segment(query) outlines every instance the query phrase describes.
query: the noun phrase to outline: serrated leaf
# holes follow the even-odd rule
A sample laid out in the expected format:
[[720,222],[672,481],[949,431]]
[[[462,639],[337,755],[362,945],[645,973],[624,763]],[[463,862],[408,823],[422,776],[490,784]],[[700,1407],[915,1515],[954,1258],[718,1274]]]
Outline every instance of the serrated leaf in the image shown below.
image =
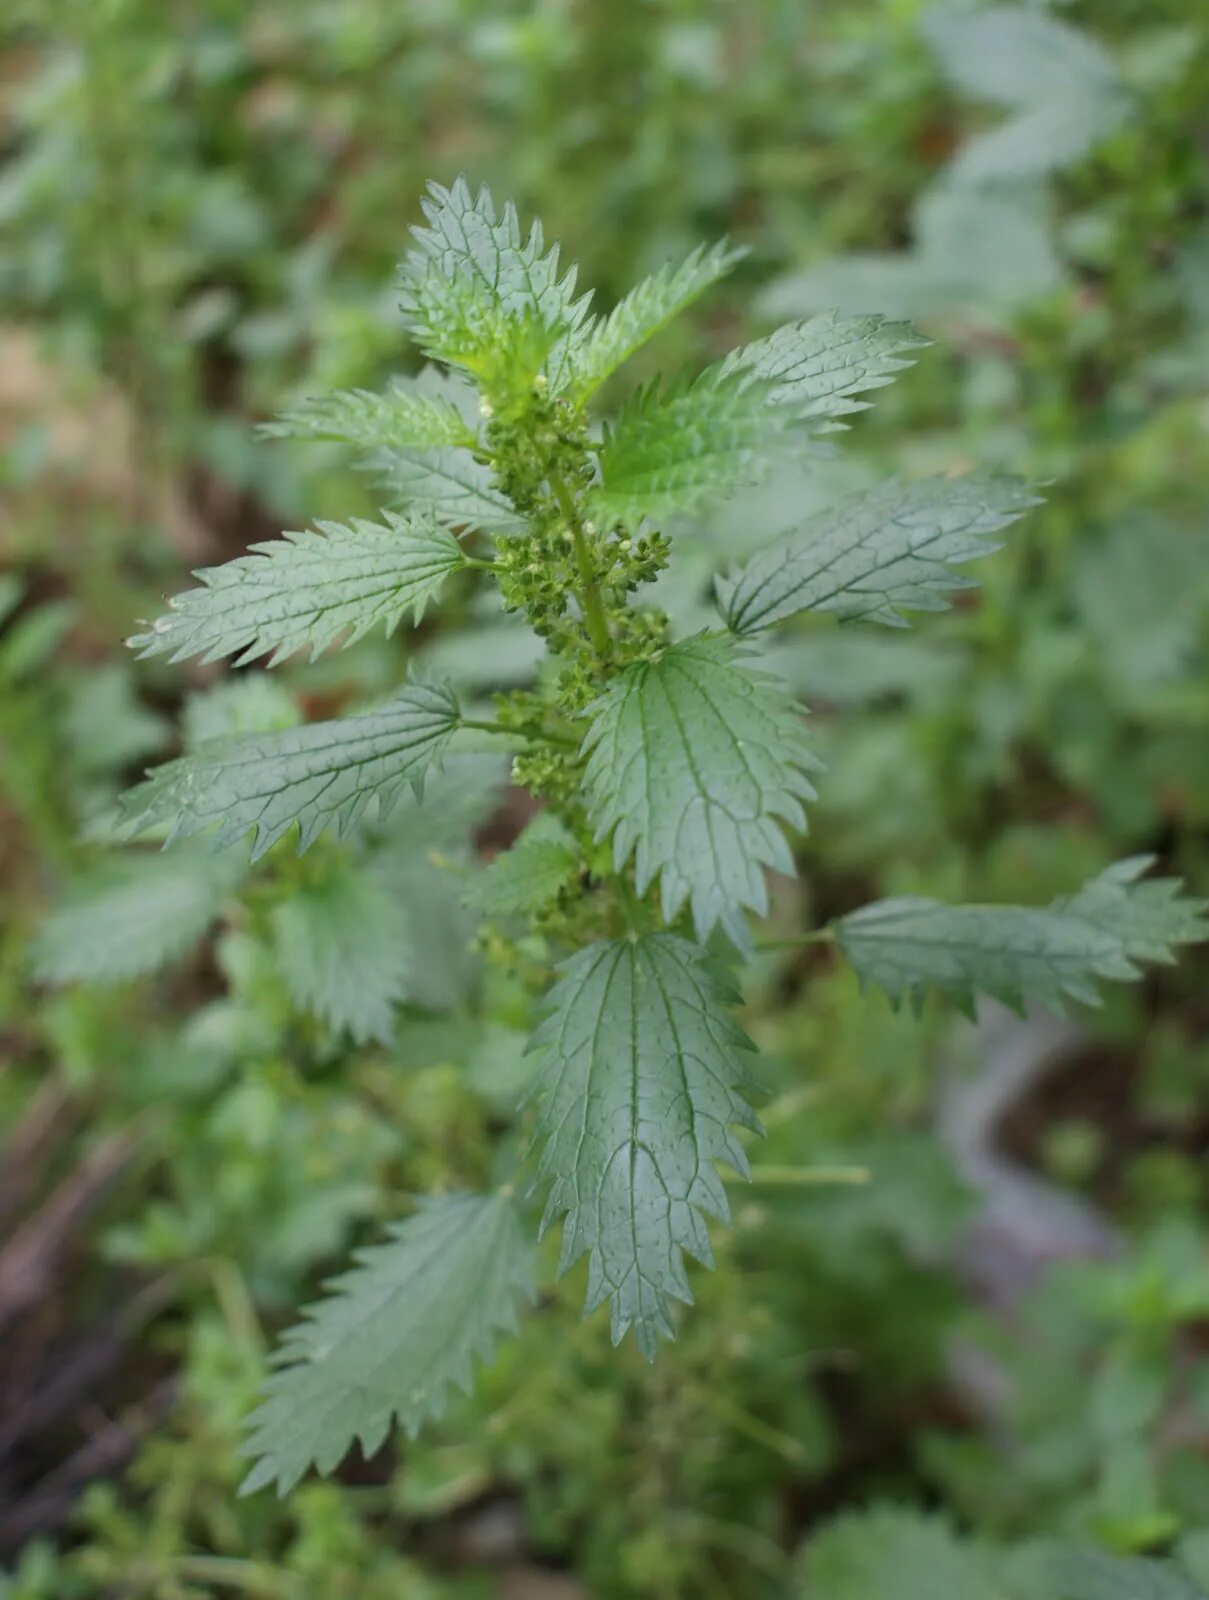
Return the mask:
[[673,935],[661,933],[589,946],[563,963],[531,1046],[541,1054],[534,1092],[541,1104],[536,1139],[541,1148],[538,1181],[551,1180],[543,1227],[565,1213],[560,1271],[590,1253],[586,1313],[608,1300],[614,1343],[633,1325],[642,1352],[652,1358],[658,1336],[672,1337],[670,1300],[692,1301],[682,1252],[713,1265],[705,1216],[727,1221],[730,1211],[714,1162],[725,1162],[746,1176],[747,1162],[732,1128],[759,1126],[739,1091],[752,1083],[745,1055],[752,1046],[725,1009],[738,998],[723,987],[703,950]]
[[417,621],[448,575],[463,566],[466,560],[454,536],[441,523],[416,516],[405,518],[383,511],[381,522],[317,523],[318,531],[289,532],[281,539],[253,545],[249,555],[195,573],[203,585],[176,596],[151,630],[128,641],[143,657],[166,653],[174,663],[196,655],[209,662],[231,655],[239,666],[271,651],[271,666],[309,645],[312,660],[343,635],[342,644],[351,644],[381,622],[389,635],[408,610]]
[[371,1040],[388,1044],[393,1034],[394,1006],[406,996],[412,939],[406,909],[381,881],[371,858],[335,858],[325,863],[318,878],[297,888],[272,911],[271,926],[279,970],[296,1006],[321,1018],[336,1032],[347,1032],[358,1044]]
[[873,315],[850,316],[831,310],[801,322],[788,324],[765,338],[736,350],[724,360],[723,370],[749,372],[770,385],[769,402],[791,407],[799,420],[836,425],[830,419],[867,408],[869,403],[856,396],[886,385],[914,361],[904,353],[927,345],[908,324]]
[[635,391],[606,430],[598,451],[600,482],[589,494],[590,514],[601,523],[619,522],[632,529],[645,518],[657,520],[696,509],[758,482],[787,445],[793,413],[769,403],[770,386],[746,372],[715,366],[691,382],[683,378],[665,386],[657,382]]
[[716,580],[720,609],[734,632],[747,636],[805,610],[835,613],[845,622],[860,619],[902,626],[899,608],[932,611],[946,608],[948,593],[970,587],[973,581],[954,568],[999,548],[992,536],[1040,502],[1020,480],[972,475],[956,478],[930,478],[912,484],[895,479],[867,493],[843,501],[810,520],[801,530],[763,549],[736,574]]
[[791,875],[795,867],[781,825],[805,829],[802,801],[815,796],[806,774],[820,765],[806,747],[803,711],[771,676],[749,665],[746,651],[727,638],[703,635],[666,648],[656,659],[623,670],[591,709],[592,722],[583,748],[589,753],[584,781],[599,839],[612,833],[614,860],[619,870],[635,850],[639,893],[659,874],[664,918],[670,922],[689,900],[698,937],[704,940],[720,921],[735,938],[743,939],[741,910],[767,911],[766,865]]
[[302,718],[296,701],[281,679],[262,671],[248,671],[223,679],[211,688],[189,696],[185,703],[183,718],[184,744],[187,751],[194,751],[210,741],[284,730],[297,725]]
[[381,452],[366,464],[375,471],[382,487],[399,503],[438,518],[451,525],[501,533],[516,532],[524,523],[505,495],[495,485],[491,470],[461,448],[446,447],[438,449],[389,450]]
[[1136,857],[1114,864],[1075,893],[1041,908],[986,905],[953,906],[918,897],[878,901],[835,922],[836,940],[864,983],[878,985],[896,1004],[906,995],[917,1002],[929,986],[969,1008],[978,992],[1017,1007],[1031,1000],[1060,1009],[1068,999],[1098,1005],[1096,979],[1128,981],[1138,978],[1141,962],[1171,963],[1173,946],[1209,938],[1204,901],[1179,898],[1179,881],[1141,878],[1152,858]]
[[123,826],[127,836],[166,823],[170,840],[213,829],[219,847],[253,830],[252,859],[258,858],[297,824],[300,853],[329,825],[346,834],[374,800],[385,815],[406,783],[419,787],[430,764],[438,758],[458,724],[459,708],[449,686],[436,683],[413,683],[382,708],[341,719],[314,723],[276,733],[215,742],[159,768],[123,799]]
[[[944,1519],[905,1507],[884,1506],[842,1515],[817,1531],[804,1548],[799,1568],[799,1585],[794,1592],[812,1600],[1009,1600],[994,1579],[988,1559],[975,1545],[959,1539]],[[1058,1600],[1054,1597],[1037,1595],[1029,1600]]]
[[608,315],[579,332],[553,351],[547,369],[552,390],[568,389],[576,402],[582,402],[639,349],[729,271],[744,253],[721,242],[697,248],[678,266],[666,265],[630,290]]
[[259,430],[268,437],[333,441],[352,447],[366,457],[390,449],[473,445],[476,434],[447,393],[430,380],[395,380],[385,394],[366,390],[342,391],[310,399]]
[[513,846],[502,853],[472,880],[467,890],[467,900],[490,917],[530,913],[550,901],[580,868],[580,855],[575,839],[553,814],[545,811],[530,823]]
[[240,1492],[248,1493],[274,1482],[284,1495],[313,1463],[325,1475],[333,1470],[356,1439],[367,1457],[379,1448],[396,1421],[413,1437],[424,1421],[443,1413],[451,1383],[468,1388],[473,1363],[489,1358],[501,1333],[515,1328],[517,1302],[531,1296],[531,1258],[512,1201],[506,1196],[451,1195],[422,1201],[418,1214],[389,1228],[389,1241],[359,1254],[356,1267],[330,1285],[330,1295],[307,1310],[304,1320],[287,1334],[276,1357],[281,1368],[266,1381],[264,1402],[251,1418],[244,1453],[257,1459]]
[[957,155],[950,175],[963,181],[1036,178],[1070,165],[1119,124],[1128,108],[1113,61],[1098,42],[1062,20],[1025,6],[994,5],[975,12],[935,11],[925,21],[925,34],[949,80],[970,95],[1017,110],[1018,117],[971,140]]
[[204,934],[245,869],[230,857],[183,851],[171,855],[134,853],[105,862],[75,886],[43,926],[34,948],[35,971],[41,979],[58,983],[77,982],[119,983],[154,972],[182,957]]
[[560,335],[576,327],[586,311],[587,299],[575,299],[575,268],[559,277],[557,246],[545,252],[541,225],[535,222],[526,240],[522,235],[516,210],[509,202],[499,215],[485,186],[474,196],[464,178],[458,178],[451,189],[432,183],[422,207],[427,224],[412,229],[415,242],[402,263],[399,282],[404,319],[414,338],[429,355],[468,371],[488,385],[532,380]]

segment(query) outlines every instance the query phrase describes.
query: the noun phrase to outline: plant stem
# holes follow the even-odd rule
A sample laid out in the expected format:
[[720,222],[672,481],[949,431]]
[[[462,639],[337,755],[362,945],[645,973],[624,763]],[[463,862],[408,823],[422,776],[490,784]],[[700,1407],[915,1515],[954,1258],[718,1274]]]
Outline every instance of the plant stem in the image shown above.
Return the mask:
[[549,479],[550,486],[571,532],[576,564],[580,581],[580,599],[589,636],[598,655],[606,661],[612,655],[612,641],[597,581],[592,569],[591,558],[583,526],[573,497],[564,480],[556,473],[550,473]]
[[534,731],[514,727],[495,721],[461,718],[457,726],[462,728],[505,736],[517,739],[550,743],[577,750],[581,742],[573,737],[545,730]]
[[752,1166],[751,1181],[756,1186],[808,1187],[830,1185],[863,1185],[870,1180],[871,1174],[868,1168],[855,1166],[807,1166],[799,1167],[784,1165],[764,1164]]

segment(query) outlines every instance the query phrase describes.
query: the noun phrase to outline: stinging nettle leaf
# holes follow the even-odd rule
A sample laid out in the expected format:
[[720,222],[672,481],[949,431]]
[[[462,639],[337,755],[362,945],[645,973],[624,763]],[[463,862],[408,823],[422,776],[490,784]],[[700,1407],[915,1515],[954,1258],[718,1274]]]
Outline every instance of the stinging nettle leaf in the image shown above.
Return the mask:
[[425,352],[487,380],[508,375],[512,364],[523,365],[527,374],[537,371],[560,335],[577,328],[587,309],[587,297],[575,298],[575,268],[559,278],[557,246],[545,251],[541,224],[534,222],[527,239],[523,237],[515,208],[510,202],[499,215],[485,186],[474,196],[464,178],[459,177],[451,188],[432,183],[422,206],[427,225],[413,228],[414,243],[401,265],[399,283],[405,322]]
[[829,419],[868,408],[870,403],[856,396],[891,383],[899,372],[914,364],[906,353],[928,345],[908,324],[873,315],[846,315],[829,310],[807,320],[786,325],[765,338],[734,351],[722,362],[724,372],[745,371],[770,384],[769,402],[793,408],[799,420],[824,423],[824,429],[844,426]]
[[252,545],[250,555],[195,573],[203,585],[172,598],[169,611],[128,643],[143,657],[166,653],[174,663],[196,655],[209,662],[231,654],[239,666],[272,651],[271,666],[308,645],[313,659],[343,635],[344,646],[353,643],[380,622],[389,635],[409,609],[416,622],[447,576],[465,564],[465,557],[449,529],[434,521],[384,512],[380,523],[357,520],[348,525],[320,522],[316,531],[286,533],[282,539]]
[[355,1267],[328,1286],[332,1293],[304,1313],[305,1319],[287,1334],[276,1357],[279,1368],[265,1383],[265,1401],[251,1417],[244,1453],[257,1459],[240,1492],[247,1494],[276,1481],[279,1494],[286,1494],[313,1463],[323,1474],[331,1473],[356,1439],[367,1458],[379,1448],[397,1420],[413,1438],[425,1420],[442,1415],[451,1383],[468,1389],[474,1362],[488,1359],[503,1333],[515,1330],[518,1303],[532,1297],[531,1256],[510,1197],[457,1194],[423,1200],[416,1215],[389,1228],[389,1241],[360,1253]]
[[370,857],[326,861],[318,880],[303,884],[272,911],[271,926],[278,968],[296,1006],[321,1018],[336,1032],[346,1032],[358,1043],[375,1040],[386,1045],[393,1035],[394,1006],[406,996],[412,940],[406,908],[389,890]]
[[302,405],[259,429],[267,437],[334,441],[355,448],[365,456],[396,448],[474,447],[475,432],[437,379],[395,381],[384,394],[366,390],[343,391],[307,399]]
[[725,1009],[738,998],[724,986],[703,950],[674,935],[660,933],[588,946],[563,963],[531,1046],[540,1056],[534,1092],[541,1105],[535,1139],[541,1148],[538,1181],[551,1180],[542,1229],[565,1213],[560,1271],[590,1253],[586,1314],[608,1299],[614,1343],[633,1325],[642,1352],[653,1358],[658,1336],[673,1337],[670,1300],[692,1301],[682,1253],[713,1265],[705,1216],[729,1221],[726,1193],[713,1163],[723,1161],[747,1177],[747,1162],[733,1127],[759,1128],[740,1091],[753,1083],[746,1057],[753,1046]]
[[489,916],[517,915],[535,911],[556,896],[558,892],[580,869],[580,854],[574,837],[551,813],[543,812],[529,824],[512,847],[495,858],[468,886],[466,900]]
[[667,265],[631,289],[607,316],[592,323],[561,343],[552,354],[546,370],[554,391],[569,389],[576,400],[582,402],[640,348],[726,274],[745,252],[721,242],[697,248],[678,266]]
[[122,827],[128,836],[167,823],[169,840],[213,829],[216,846],[229,844],[251,829],[253,861],[298,824],[300,853],[329,825],[346,834],[374,800],[385,816],[407,782],[418,788],[457,727],[460,709],[450,687],[439,683],[412,683],[382,708],[341,719],[309,724],[275,733],[216,742],[160,767],[124,798]]
[[39,978],[58,983],[79,982],[118,983],[154,972],[183,956],[204,934],[245,869],[231,854],[220,856],[183,851],[171,855],[138,853],[114,858],[83,879],[43,926],[34,948],[35,967]]
[[598,451],[600,482],[589,494],[589,509],[596,521],[635,527],[645,518],[658,519],[691,511],[757,483],[788,446],[793,413],[770,404],[770,386],[747,372],[714,366],[692,381],[680,379],[668,386],[655,382],[635,392],[606,430]]
[[671,921],[689,900],[698,937],[704,940],[719,922],[738,940],[744,939],[741,910],[767,911],[766,866],[791,875],[795,868],[781,825],[805,830],[802,802],[815,796],[806,774],[820,768],[805,742],[804,711],[773,677],[749,665],[745,649],[725,637],[703,635],[666,648],[655,660],[634,665],[621,672],[591,709],[593,719],[583,747],[589,754],[584,780],[598,839],[612,833],[614,857],[618,870],[635,850],[639,893],[659,874],[664,918]]
[[972,587],[972,580],[954,569],[957,565],[989,554],[999,547],[992,536],[1041,502],[1021,480],[972,475],[956,478],[930,478],[912,484],[895,479],[867,493],[840,502],[809,521],[801,530],[763,549],[737,573],[716,581],[719,604],[730,629],[747,636],[803,611],[831,612],[845,621],[864,620],[902,626],[898,608],[931,611],[944,609],[949,592]]
[[971,1010],[975,994],[985,994],[1018,1008],[1031,999],[1061,1010],[1068,999],[1099,1005],[1095,980],[1131,981],[1139,976],[1141,962],[1171,963],[1173,946],[1209,938],[1205,901],[1179,898],[1179,880],[1141,878],[1153,858],[1136,857],[1114,864],[1075,893],[1039,908],[1004,905],[948,905],[921,897],[878,901],[840,919],[833,925],[837,942],[863,982],[881,987],[896,1005],[905,995],[917,1004],[929,986]]
[[490,469],[462,448],[446,447],[438,449],[383,450],[366,465],[377,473],[380,483],[399,503],[438,518],[451,525],[502,533],[516,532],[524,523],[505,495],[495,485]]

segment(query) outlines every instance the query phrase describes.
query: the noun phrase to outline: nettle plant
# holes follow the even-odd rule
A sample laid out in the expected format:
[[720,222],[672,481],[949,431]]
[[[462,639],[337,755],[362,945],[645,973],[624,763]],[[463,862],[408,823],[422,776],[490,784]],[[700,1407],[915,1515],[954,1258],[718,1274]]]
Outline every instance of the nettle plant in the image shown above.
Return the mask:
[[[434,368],[381,394],[341,393],[286,417],[278,433],[343,440],[378,465],[398,506],[378,519],[289,534],[201,577],[134,645],[145,655],[279,661],[418,616],[455,573],[490,583],[547,645],[536,687],[497,695],[494,717],[466,715],[450,681],[412,676],[386,702],[338,719],[206,739],[154,772],[125,799],[126,831],[210,836],[224,862],[248,832],[254,860],[294,832],[302,852],[324,831],[372,837],[399,798],[469,734],[514,749],[512,777],[541,803],[535,818],[477,880],[476,904],[549,960],[532,1048],[535,1188],[547,1192],[542,1230],[562,1220],[561,1270],[588,1255],[587,1311],[607,1303],[615,1343],[631,1328],[648,1358],[674,1330],[674,1302],[692,1300],[684,1255],[711,1264],[707,1218],[728,1219],[719,1163],[746,1175],[741,1129],[754,1131],[752,1045],[735,1019],[735,972],[753,945],[748,920],[768,910],[766,871],[794,872],[788,833],[803,831],[818,772],[803,708],[759,662],[760,636],[803,611],[895,625],[904,609],[935,610],[968,581],[956,568],[995,548],[995,535],[1037,502],[1021,482],[975,475],[892,483],[835,505],[717,581],[718,626],[682,639],[641,595],[675,556],[663,526],[744,489],[863,405],[857,396],[891,381],[920,342],[907,327],[870,316],[817,315],[736,350],[697,376],[640,387],[601,423],[590,406],[606,378],[731,267],[734,251],[703,248],[644,282],[599,318],[541,236],[462,182],[432,189],[398,280],[406,326]],[[532,1291],[533,1253],[524,1220],[524,1182],[491,1193],[432,1196],[359,1261],[287,1337],[251,1427],[249,1488],[293,1485],[312,1463],[331,1471],[355,1438],[372,1453],[396,1420],[413,1432],[490,1351]],[[802,936],[835,944],[862,978],[897,1000],[933,989],[968,1008],[977,992],[1019,1002],[1095,1001],[1096,978],[1126,979],[1203,930],[1199,907],[1133,859],[1047,907],[951,906],[917,898],[875,903]],[[326,945],[314,964],[338,975],[345,1013],[381,1000],[391,935],[367,901],[307,924]]]

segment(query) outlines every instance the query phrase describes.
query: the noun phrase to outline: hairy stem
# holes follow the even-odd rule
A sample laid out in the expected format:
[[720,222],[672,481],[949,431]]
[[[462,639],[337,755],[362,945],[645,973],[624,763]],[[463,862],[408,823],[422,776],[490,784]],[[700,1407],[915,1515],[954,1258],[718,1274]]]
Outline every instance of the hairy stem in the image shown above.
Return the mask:
[[552,744],[576,750],[580,748],[580,741],[570,736],[546,730],[534,730],[515,727],[496,721],[461,718],[458,727],[525,740]]

